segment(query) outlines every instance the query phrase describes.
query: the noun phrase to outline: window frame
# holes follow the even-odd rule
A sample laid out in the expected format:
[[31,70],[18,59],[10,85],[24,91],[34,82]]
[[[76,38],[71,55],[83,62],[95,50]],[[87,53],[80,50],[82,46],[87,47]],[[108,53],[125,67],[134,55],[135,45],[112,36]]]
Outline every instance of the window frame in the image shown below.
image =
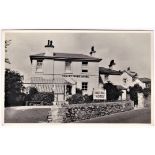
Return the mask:
[[88,73],[88,61],[82,61],[82,65],[81,70],[82,73]]
[[88,73],[88,69],[82,69],[82,73]]
[[[70,74],[71,70],[71,63],[73,62],[69,61],[65,61],[65,72],[69,72]],[[67,62],[69,65],[67,67]]]
[[87,91],[88,89],[88,82],[82,82],[82,91]]
[[88,61],[82,61],[82,66],[84,67],[88,66]]
[[43,59],[38,59],[37,61],[36,68],[36,72],[43,72]]

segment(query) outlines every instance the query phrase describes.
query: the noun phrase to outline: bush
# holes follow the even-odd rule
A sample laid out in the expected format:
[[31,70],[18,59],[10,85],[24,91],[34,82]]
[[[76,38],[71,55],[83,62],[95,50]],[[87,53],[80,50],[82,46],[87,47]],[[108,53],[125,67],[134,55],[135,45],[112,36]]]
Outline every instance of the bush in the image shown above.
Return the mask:
[[81,94],[82,96],[82,90],[78,88],[76,88],[76,94]]
[[119,97],[122,93],[122,91],[118,89],[117,88],[116,86],[109,82],[110,83],[106,83],[104,86],[104,89],[106,89],[107,95],[107,101],[113,101],[118,100]]
[[75,94],[73,95],[69,98],[66,100],[70,103],[68,104],[79,104],[84,103],[84,99],[82,94]]
[[143,91],[144,97],[148,98],[147,97],[151,94],[151,89],[149,88],[144,88]]
[[141,86],[140,86],[137,84],[136,83],[133,87],[129,87],[130,91],[129,90],[130,96],[130,98],[133,102],[134,100],[134,105],[138,105],[138,93],[141,93],[143,91]]
[[48,93],[50,92],[37,92],[39,93],[35,93],[33,97],[32,96],[31,101],[36,101],[43,102],[45,106],[46,105],[52,105],[54,100],[54,92]]
[[85,103],[91,103],[93,100],[93,95],[85,95],[83,96],[84,102]]
[[33,87],[31,87],[29,91],[29,95],[32,96],[34,96],[37,92],[38,94],[38,92],[37,88]]
[[84,96],[81,94],[75,94],[73,95],[69,98],[66,100],[70,103],[68,104],[78,104],[87,103],[91,103],[93,100],[93,95],[84,95]]

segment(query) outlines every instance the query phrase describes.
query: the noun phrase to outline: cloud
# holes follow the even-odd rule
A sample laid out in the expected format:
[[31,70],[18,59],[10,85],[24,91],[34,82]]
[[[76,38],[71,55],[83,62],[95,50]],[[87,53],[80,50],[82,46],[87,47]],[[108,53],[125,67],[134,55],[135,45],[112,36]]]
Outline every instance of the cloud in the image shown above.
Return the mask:
[[91,46],[95,46],[95,50],[97,51],[97,55],[103,59],[99,66],[108,67],[110,60],[114,59],[116,63],[116,69],[120,70],[125,69],[130,66],[132,70],[136,71],[142,77],[151,77],[151,34],[146,32],[140,33],[133,32],[131,33],[126,32],[122,33],[123,32],[113,33],[84,33],[86,32],[78,33],[46,33],[45,34],[43,30],[42,33],[6,33],[6,39],[11,39],[12,41],[11,45],[8,48],[8,56],[11,62],[11,67],[16,70],[23,74],[27,78],[29,78],[31,73],[31,66],[30,62],[29,55],[33,53],[34,54],[45,52],[44,46],[47,42],[48,39],[52,40],[55,47],[54,50],[56,52],[61,52],[78,53],[89,54]]

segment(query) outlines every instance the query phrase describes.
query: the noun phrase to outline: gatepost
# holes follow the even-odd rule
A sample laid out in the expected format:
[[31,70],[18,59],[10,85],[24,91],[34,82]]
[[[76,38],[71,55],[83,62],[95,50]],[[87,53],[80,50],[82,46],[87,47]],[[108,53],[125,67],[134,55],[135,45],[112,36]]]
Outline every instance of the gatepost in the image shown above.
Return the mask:
[[144,98],[143,93],[138,93],[138,108],[144,108]]

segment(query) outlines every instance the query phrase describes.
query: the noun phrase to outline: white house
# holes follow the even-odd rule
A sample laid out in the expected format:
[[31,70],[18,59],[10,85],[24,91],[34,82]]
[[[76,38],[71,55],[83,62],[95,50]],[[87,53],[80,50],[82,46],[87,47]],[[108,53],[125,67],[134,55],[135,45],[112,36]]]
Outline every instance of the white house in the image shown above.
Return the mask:
[[117,71],[110,68],[100,67],[99,66],[100,81],[100,87],[103,87],[105,83],[111,82],[114,86],[115,84],[117,88],[118,89],[122,91],[122,94],[119,98],[119,100],[126,100],[127,96],[127,88],[125,87],[123,87],[123,83],[121,77],[122,73],[121,71]]
[[49,92],[54,91],[55,97],[55,101],[65,101],[67,96],[71,95],[76,93],[76,88],[81,89],[83,93],[84,94],[92,95],[94,89],[98,89],[99,85],[99,63],[102,59],[94,57],[93,58],[93,53],[95,53],[94,48],[92,48],[91,55],[77,54],[73,52],[74,53],[55,53],[54,51],[54,47],[52,43],[53,42],[49,40],[47,45],[45,47],[45,52],[40,54],[30,55],[30,59],[31,61],[32,67],[31,86],[33,86],[37,88],[40,92]]
[[151,79],[147,78],[138,78],[145,86],[145,88],[151,88]]

